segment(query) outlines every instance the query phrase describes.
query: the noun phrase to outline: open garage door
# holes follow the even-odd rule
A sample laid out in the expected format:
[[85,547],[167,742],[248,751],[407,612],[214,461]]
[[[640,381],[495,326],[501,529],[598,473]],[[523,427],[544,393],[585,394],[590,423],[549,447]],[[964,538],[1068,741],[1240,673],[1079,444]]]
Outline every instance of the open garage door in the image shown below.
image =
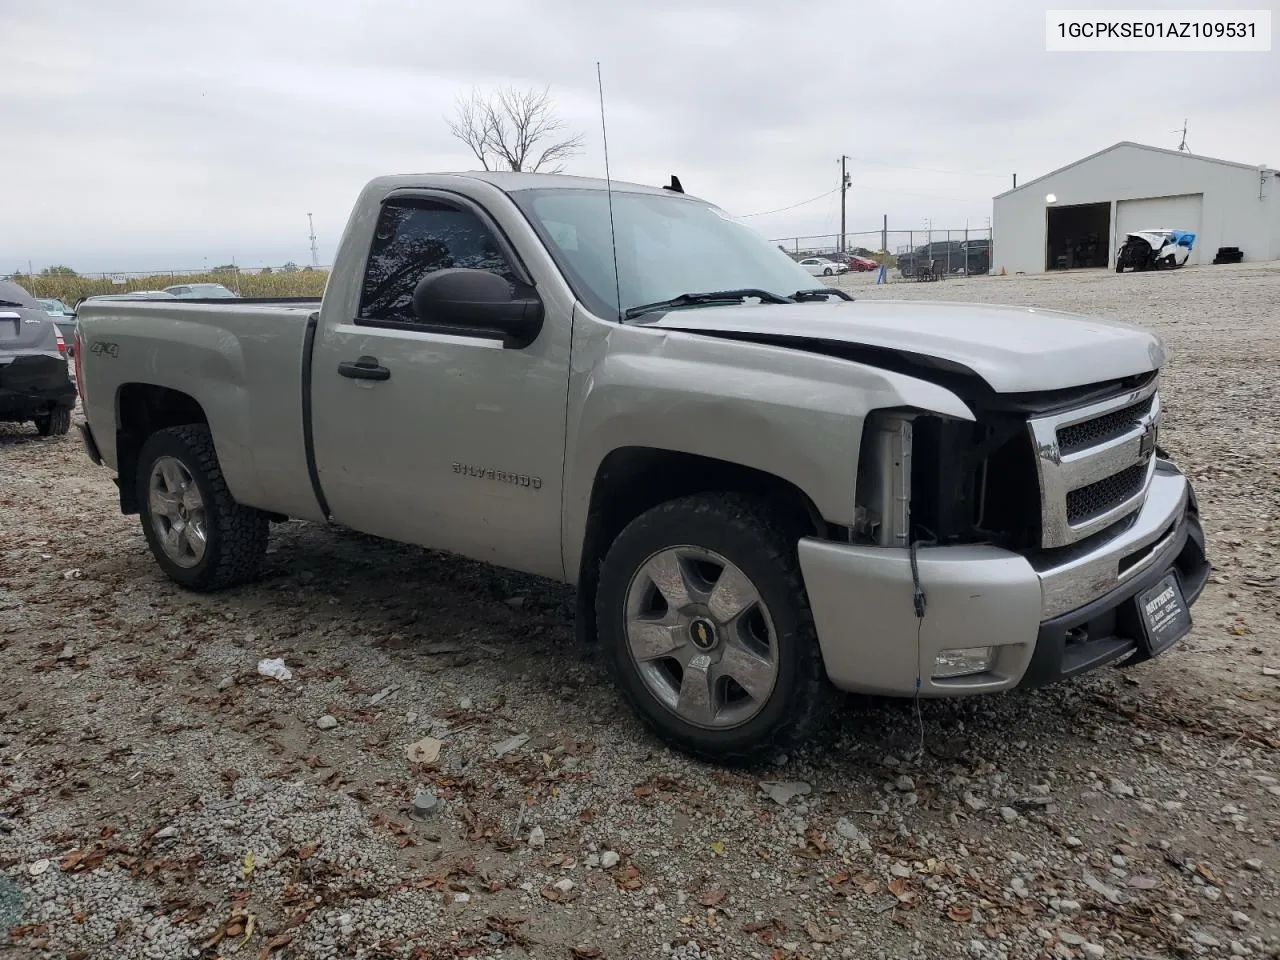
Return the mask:
[[1109,266],[1110,202],[1046,207],[1046,270]]
[[1188,231],[1198,236],[1187,263],[1192,264],[1200,262],[1198,255],[1203,244],[1200,238],[1203,194],[1190,194],[1174,196],[1117,201],[1115,248],[1123,244],[1125,236],[1130,232],[1147,229],[1172,229]]

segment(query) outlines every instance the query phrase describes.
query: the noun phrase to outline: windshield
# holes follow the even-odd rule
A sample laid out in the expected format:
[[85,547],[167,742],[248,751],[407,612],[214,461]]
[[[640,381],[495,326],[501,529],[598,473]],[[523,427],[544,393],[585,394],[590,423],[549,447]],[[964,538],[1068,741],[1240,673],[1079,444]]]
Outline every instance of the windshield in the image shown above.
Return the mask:
[[512,197],[531,220],[580,299],[594,314],[611,318],[631,307],[671,299],[688,293],[755,288],[786,297],[815,283],[809,273],[755,232],[712,205],[680,196],[618,192],[613,193],[613,219],[617,240],[617,285],[613,264],[608,195],[603,190],[553,189],[513,192]]

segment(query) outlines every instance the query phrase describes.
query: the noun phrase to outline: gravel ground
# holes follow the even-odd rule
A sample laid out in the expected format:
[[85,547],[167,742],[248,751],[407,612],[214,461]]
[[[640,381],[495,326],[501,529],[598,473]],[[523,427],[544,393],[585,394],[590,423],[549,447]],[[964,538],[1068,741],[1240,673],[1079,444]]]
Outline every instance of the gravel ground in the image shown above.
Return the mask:
[[[1025,303],[1137,320],[1161,332],[1170,347],[1162,440],[1196,481],[1216,570],[1188,639],[1159,661],[1035,691],[942,704],[851,698],[819,745],[761,768],[723,771],[670,752],[641,731],[588,654],[574,646],[566,588],[468,562],[304,523],[278,525],[261,583],[212,597],[185,594],[158,573],[134,519],[118,515],[110,476],[87,461],[75,436],[41,441],[29,427],[0,426],[0,641],[10,672],[0,699],[0,921],[11,957],[625,958],[1280,956],[1280,658],[1276,537],[1280,514],[1279,267],[1243,265],[1141,275],[974,278],[876,288],[863,276],[840,280],[859,294]],[[260,659],[282,657],[293,679],[260,677]]]

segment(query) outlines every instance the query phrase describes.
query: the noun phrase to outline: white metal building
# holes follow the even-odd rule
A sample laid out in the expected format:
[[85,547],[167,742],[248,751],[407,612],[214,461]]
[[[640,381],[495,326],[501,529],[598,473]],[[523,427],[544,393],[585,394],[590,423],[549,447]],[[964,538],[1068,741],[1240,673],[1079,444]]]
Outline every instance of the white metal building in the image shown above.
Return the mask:
[[1079,267],[1114,267],[1117,249],[1129,232],[1153,227],[1192,231],[1197,235],[1189,263],[1211,263],[1219,247],[1239,247],[1247,261],[1280,259],[1280,181],[1274,169],[1226,161],[1123,141],[993,198],[993,271],[1034,273]]

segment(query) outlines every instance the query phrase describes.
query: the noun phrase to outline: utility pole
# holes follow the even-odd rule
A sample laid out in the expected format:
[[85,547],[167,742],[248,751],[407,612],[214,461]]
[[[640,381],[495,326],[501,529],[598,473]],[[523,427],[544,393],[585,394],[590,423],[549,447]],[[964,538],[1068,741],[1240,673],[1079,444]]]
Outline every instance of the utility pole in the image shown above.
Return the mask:
[[880,246],[881,252],[886,254],[888,253],[887,244],[887,214],[884,213],[882,223],[881,244]]
[[840,159],[841,167],[841,227],[839,245],[839,252],[846,252],[846,196],[851,180],[846,168],[847,156],[842,155]]
[[308,212],[309,234],[311,255],[312,267],[319,267],[317,239],[314,230],[312,214]]

